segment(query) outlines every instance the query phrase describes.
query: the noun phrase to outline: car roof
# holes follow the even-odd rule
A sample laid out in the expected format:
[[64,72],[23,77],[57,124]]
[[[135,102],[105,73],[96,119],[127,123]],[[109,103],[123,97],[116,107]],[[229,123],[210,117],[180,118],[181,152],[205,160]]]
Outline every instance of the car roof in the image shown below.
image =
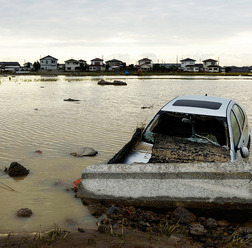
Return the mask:
[[227,110],[228,106],[232,100],[224,98],[208,96],[197,96],[190,95],[186,96],[179,96],[175,98],[166,104],[161,110],[162,111],[174,112],[190,114],[205,115],[209,116],[226,117],[227,113]]

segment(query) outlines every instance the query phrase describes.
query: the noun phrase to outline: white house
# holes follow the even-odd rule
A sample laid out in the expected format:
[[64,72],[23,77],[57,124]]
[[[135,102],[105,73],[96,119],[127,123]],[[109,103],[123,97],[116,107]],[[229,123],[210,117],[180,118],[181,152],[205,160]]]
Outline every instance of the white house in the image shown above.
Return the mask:
[[89,65],[89,71],[105,71],[106,68],[103,62],[103,59],[98,58],[94,58],[96,59],[91,60],[91,65]]
[[188,58],[185,59],[181,60],[180,59],[181,65],[181,69],[184,71],[191,71],[195,69],[191,69],[195,66],[195,62],[196,60]]
[[219,72],[220,70],[220,66],[218,65],[218,61],[213,59],[206,59],[208,60],[204,60],[203,63],[203,67],[205,71],[210,72]]
[[149,71],[153,70],[153,67],[152,60],[147,58],[144,58],[138,61],[138,67],[144,71]]
[[77,67],[78,69],[79,67],[80,66],[78,61],[74,59],[70,59],[66,61],[65,62],[65,70],[68,71],[75,71]]
[[49,55],[40,59],[40,69],[45,70],[57,70],[57,63],[58,59],[55,58]]
[[82,66],[83,69],[86,65],[86,61],[81,59],[81,60],[70,59],[66,61],[65,62],[65,70],[68,71],[80,71]]

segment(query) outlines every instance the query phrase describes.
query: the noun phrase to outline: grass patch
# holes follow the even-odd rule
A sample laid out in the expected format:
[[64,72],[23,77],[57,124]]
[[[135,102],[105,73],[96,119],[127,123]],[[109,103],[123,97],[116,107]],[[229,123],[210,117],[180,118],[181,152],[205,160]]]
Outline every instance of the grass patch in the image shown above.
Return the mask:
[[249,243],[250,245],[252,241],[252,237],[247,238],[245,237],[241,237],[240,233],[239,235],[239,230],[235,230],[231,235],[227,237],[223,240],[223,244],[225,244],[227,248],[242,247],[248,247]]
[[183,228],[180,224],[179,226],[179,222],[175,223],[177,224],[173,224],[171,225],[167,223],[164,225],[160,225],[159,229],[159,233],[165,235],[169,237],[173,234],[176,233],[181,233],[183,230]]

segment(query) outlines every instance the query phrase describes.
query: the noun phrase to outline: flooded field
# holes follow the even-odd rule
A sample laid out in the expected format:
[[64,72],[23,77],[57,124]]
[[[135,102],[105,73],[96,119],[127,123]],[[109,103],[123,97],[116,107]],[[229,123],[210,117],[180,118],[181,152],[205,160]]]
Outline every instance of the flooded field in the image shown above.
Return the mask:
[[[0,233],[9,232],[36,231],[51,228],[54,223],[60,226],[70,228],[80,225],[87,228],[95,228],[95,220],[72,192],[65,191],[67,187],[72,185],[73,181],[80,177],[83,169],[92,164],[106,163],[131,137],[136,127],[147,123],[150,118],[169,100],[179,95],[190,94],[210,95],[231,98],[238,101],[245,109],[248,115],[250,126],[252,126],[252,77],[183,77],[179,76],[141,77],[59,77],[20,76],[16,77],[0,77],[0,119],[1,123],[0,142],[0,181],[16,191],[0,188]],[[4,168],[9,166],[14,161],[18,162],[30,170],[30,174],[26,178],[16,179],[11,178],[3,172]],[[84,146],[95,148],[98,152],[98,156],[78,158],[69,155]],[[98,86],[96,82],[102,78],[109,81],[117,80],[127,81],[127,86]],[[24,219],[16,217],[17,210],[28,207],[35,213],[31,218]],[[68,102],[63,100],[69,98],[81,100],[77,102]],[[41,150],[43,154],[37,154],[35,150]]]

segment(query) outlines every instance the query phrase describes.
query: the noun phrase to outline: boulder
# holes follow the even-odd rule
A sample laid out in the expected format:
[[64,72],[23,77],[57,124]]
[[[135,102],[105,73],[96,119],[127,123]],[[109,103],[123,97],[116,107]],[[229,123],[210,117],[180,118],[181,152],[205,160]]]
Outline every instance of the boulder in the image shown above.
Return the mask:
[[190,212],[186,209],[182,207],[179,207],[175,209],[172,214],[172,219],[176,221],[180,221],[180,223],[187,224],[188,224],[196,220],[196,216],[192,213]]
[[122,81],[116,80],[115,80],[112,82],[104,81],[106,80],[102,79],[96,84],[101,85],[127,85],[127,83]]
[[33,213],[31,209],[25,208],[21,208],[21,209],[17,211],[17,216],[20,217],[30,217]]
[[213,229],[217,227],[218,225],[216,221],[212,218],[209,218],[206,220],[205,227],[209,229]]
[[190,226],[189,231],[190,235],[194,237],[200,238],[201,237],[206,236],[207,232],[203,225],[199,224],[194,224]]
[[12,162],[10,165],[10,166],[7,170],[8,175],[11,177],[18,177],[25,176],[29,174],[29,170],[25,168],[25,167],[20,164],[16,162]]
[[117,80],[113,80],[115,81],[111,84],[116,85],[127,85],[127,83],[122,81]]

